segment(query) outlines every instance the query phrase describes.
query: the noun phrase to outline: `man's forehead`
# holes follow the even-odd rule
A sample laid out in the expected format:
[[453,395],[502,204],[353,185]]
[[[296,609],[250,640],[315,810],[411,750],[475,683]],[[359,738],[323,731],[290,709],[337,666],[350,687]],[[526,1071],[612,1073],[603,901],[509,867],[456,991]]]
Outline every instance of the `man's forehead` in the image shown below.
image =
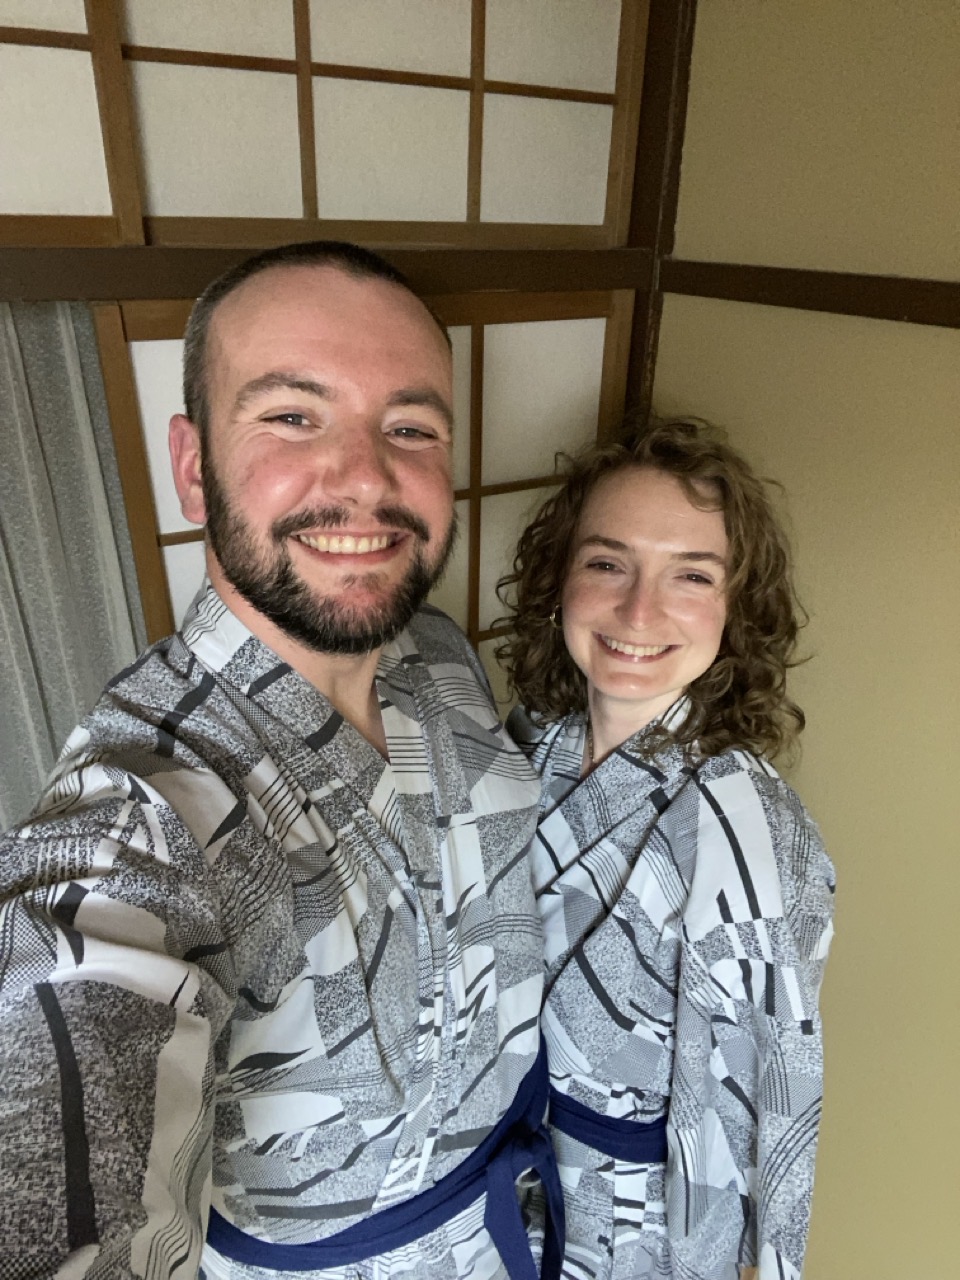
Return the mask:
[[429,377],[448,395],[452,372],[452,355],[448,338],[428,308],[406,287],[376,276],[356,276],[328,263],[271,267],[244,282],[221,302],[210,318],[207,345],[207,376],[215,383],[252,363],[291,370],[298,351],[329,358],[357,356],[378,365],[383,357],[391,363],[421,366],[416,382]]
[[414,393],[419,404],[425,395],[436,396],[451,417],[452,352],[442,330],[427,308],[406,288],[379,277],[355,276],[329,264],[272,267],[244,282],[212,314],[208,338],[208,388],[212,403],[222,408],[249,397],[250,388],[323,382],[325,399],[338,396],[341,376],[393,397]]
[[409,289],[385,278],[353,274],[334,264],[282,264],[269,267],[243,282],[218,305],[211,318],[211,333],[228,334],[257,326],[258,316],[277,310],[281,315],[300,314],[346,321],[354,311],[376,313],[384,311],[405,312],[411,323],[437,327],[430,312]]

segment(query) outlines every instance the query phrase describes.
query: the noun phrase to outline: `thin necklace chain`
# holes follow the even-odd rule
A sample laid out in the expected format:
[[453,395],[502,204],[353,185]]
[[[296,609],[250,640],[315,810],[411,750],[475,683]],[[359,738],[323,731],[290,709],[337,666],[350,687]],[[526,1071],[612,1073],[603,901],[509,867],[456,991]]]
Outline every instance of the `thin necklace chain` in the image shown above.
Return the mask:
[[588,717],[586,724],[586,736],[587,764],[588,768],[593,768],[595,761],[595,750],[592,723]]

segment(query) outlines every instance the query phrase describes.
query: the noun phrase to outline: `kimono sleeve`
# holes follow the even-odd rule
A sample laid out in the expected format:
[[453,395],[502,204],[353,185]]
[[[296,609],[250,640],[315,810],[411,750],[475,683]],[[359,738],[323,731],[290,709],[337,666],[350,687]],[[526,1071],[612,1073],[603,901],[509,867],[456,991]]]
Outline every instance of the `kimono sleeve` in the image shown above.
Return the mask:
[[674,832],[676,840],[696,840],[695,870],[684,918],[673,1084],[668,1127],[667,1228],[676,1273],[701,1275],[706,1280],[737,1280],[742,1268],[757,1266],[759,1280],[799,1280],[807,1240],[822,1097],[822,1033],[817,999],[832,931],[834,873],[816,827],[793,792],[765,765],[699,781],[696,829]]
[[197,1275],[209,1196],[214,1086],[212,1046],[229,1013],[228,971],[209,962],[219,932],[216,903],[202,853],[177,814],[148,781],[106,764],[89,762],[62,777],[45,813],[0,840],[0,1238],[11,1272],[0,1262],[0,1275],[32,1280],[56,1275],[164,1277]]

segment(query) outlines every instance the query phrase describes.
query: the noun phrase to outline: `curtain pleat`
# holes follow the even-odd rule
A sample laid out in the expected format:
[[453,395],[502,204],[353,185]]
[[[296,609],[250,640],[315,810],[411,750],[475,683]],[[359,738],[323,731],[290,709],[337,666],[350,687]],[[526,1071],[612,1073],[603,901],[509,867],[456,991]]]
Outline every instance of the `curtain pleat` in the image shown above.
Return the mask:
[[0,828],[25,818],[38,795],[41,784],[70,730],[95,701],[106,681],[144,646],[145,633],[91,317],[83,304],[13,304],[0,304],[0,633],[4,647],[0,669]]

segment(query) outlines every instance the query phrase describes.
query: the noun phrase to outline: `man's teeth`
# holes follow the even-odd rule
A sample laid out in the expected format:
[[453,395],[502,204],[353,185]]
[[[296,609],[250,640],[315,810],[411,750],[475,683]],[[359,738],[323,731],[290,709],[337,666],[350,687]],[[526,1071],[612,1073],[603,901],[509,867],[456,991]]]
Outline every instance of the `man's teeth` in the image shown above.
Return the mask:
[[351,535],[326,535],[322,534],[311,536],[300,533],[298,540],[318,551],[336,554],[364,554],[385,549],[391,544],[391,535],[365,536],[358,538]]
[[610,648],[625,655],[635,657],[651,657],[661,654],[672,646],[666,645],[631,645],[608,636],[602,636],[604,643]]

